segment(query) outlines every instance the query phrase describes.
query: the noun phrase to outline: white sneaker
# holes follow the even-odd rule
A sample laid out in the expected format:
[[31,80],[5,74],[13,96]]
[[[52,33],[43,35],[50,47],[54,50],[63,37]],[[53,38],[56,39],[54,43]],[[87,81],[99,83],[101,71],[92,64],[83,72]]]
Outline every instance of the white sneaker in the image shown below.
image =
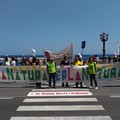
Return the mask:
[[90,90],[91,89],[94,87],[90,86]]
[[98,89],[98,87],[95,87],[95,89]]

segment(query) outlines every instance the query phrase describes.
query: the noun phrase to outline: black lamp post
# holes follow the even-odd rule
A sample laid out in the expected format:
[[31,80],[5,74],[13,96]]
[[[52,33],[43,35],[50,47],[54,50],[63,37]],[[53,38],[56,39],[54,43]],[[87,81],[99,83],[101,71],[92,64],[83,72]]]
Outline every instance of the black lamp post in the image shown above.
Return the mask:
[[103,51],[102,49],[103,53],[103,61],[105,58],[105,51],[106,51],[105,47],[105,43],[108,39],[109,34],[106,34],[104,31],[101,35],[100,33],[100,38],[103,43]]

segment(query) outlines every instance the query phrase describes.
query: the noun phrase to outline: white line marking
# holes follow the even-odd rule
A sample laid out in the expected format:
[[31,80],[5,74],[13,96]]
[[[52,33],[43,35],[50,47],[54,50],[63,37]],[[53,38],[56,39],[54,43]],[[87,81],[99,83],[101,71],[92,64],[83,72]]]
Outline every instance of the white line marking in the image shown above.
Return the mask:
[[95,98],[33,98],[29,99],[26,99],[22,102],[95,102],[99,101]]
[[33,117],[27,116],[29,117],[11,117],[11,119],[9,120],[112,120],[110,116],[70,116],[56,117]]
[[13,99],[13,97],[0,97],[0,100],[7,99]]
[[120,97],[120,94],[113,94],[109,97],[115,98],[116,97]]
[[103,110],[105,109],[101,106],[103,105],[64,105],[60,106],[19,106],[17,110],[18,111],[79,111],[82,110],[80,111],[85,110]]

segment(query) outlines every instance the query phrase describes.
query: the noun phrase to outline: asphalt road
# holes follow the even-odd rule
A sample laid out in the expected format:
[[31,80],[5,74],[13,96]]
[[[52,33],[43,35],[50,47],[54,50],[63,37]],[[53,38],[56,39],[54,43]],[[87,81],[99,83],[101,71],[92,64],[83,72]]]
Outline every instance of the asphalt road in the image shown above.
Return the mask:
[[[109,81],[109,83],[105,81],[99,82],[99,88],[98,90],[85,88],[79,89],[81,88],[65,88],[47,89],[36,89],[35,90],[34,85],[23,86],[21,82],[21,84],[12,83],[14,84],[5,83],[1,83],[0,86],[0,120],[51,120],[49,119],[56,120],[120,120],[120,80],[115,80],[117,81]],[[37,97],[35,96],[31,97],[27,96],[29,92],[33,91],[34,88],[34,91],[50,91],[54,92],[59,91],[89,91],[94,94],[93,95],[87,96],[51,96],[46,96],[42,97],[42,96]],[[34,98],[35,99],[39,99],[40,97],[40,100],[44,98],[47,101],[37,102],[22,102],[27,99],[30,100]],[[30,110],[31,106],[35,106],[34,110]],[[22,107],[24,106],[28,108],[23,109],[19,108]],[[55,100],[57,98],[61,100],[59,102]],[[89,86],[89,83],[84,83],[88,86]],[[54,100],[54,102],[50,102],[49,100]],[[57,110],[53,111],[55,110],[53,109],[59,109]],[[81,98],[82,99],[84,100],[82,102]],[[25,118],[20,118],[20,117],[24,117]],[[15,117],[19,117],[19,118],[20,119],[17,118]],[[46,106],[46,108],[43,107]],[[78,101],[76,100],[79,99]],[[94,99],[93,101],[91,100]],[[27,109],[29,110],[24,110]],[[64,110],[67,109],[69,110]]]

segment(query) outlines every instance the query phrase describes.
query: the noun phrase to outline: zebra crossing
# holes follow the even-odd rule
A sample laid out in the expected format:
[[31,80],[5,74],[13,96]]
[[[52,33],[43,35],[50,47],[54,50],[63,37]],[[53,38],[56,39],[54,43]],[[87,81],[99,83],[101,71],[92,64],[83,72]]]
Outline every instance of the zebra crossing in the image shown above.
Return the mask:
[[87,116],[89,117],[85,116],[81,116],[83,117],[79,116],[81,117],[77,116],[69,117],[63,116],[65,117],[12,117],[11,120],[110,120],[112,119],[108,116]]
[[[70,94],[71,93],[78,93],[78,91],[69,89],[65,90],[66,89],[49,89],[48,91],[39,89],[33,89],[32,92],[28,93],[27,97],[23,100],[23,105],[19,106],[16,111],[17,113],[22,112],[25,115],[22,116],[13,116],[9,119],[12,120],[112,120],[110,116],[100,115],[101,116],[95,115],[92,111],[96,111],[98,112],[103,111],[101,112],[105,111],[104,107],[103,106],[98,104],[98,99],[94,97],[92,97],[92,93],[90,93],[89,90],[90,89],[81,89],[77,95],[76,94]],[[41,90],[44,93],[49,92],[55,93],[53,92],[61,93],[63,93],[58,95],[60,96],[53,97],[53,95],[50,96],[50,94],[44,94],[47,96],[41,96]],[[82,115],[76,115],[71,113],[75,113],[75,112],[79,113],[80,112],[86,112]],[[38,114],[36,115],[31,115],[31,111],[32,113],[37,112]],[[94,114],[88,115],[87,115],[88,112],[92,112]],[[26,116],[24,113],[24,112],[26,113],[27,111],[27,115],[29,114],[29,116]],[[60,112],[59,116],[58,114],[56,115],[55,113],[57,112]],[[64,115],[64,113],[68,113],[67,112],[69,113]],[[83,95],[83,93],[86,93],[86,94]],[[89,93],[88,95],[87,92],[89,92]],[[36,91],[37,95],[35,93]],[[63,112],[63,115],[60,115],[62,114]],[[39,93],[40,91],[40,94],[37,93]],[[64,94],[65,92],[65,96]],[[69,97],[69,93],[70,95]],[[40,96],[38,96],[39,94]],[[49,111],[49,115],[48,113]],[[35,95],[37,96],[34,96]],[[55,114],[52,114],[53,113]]]

